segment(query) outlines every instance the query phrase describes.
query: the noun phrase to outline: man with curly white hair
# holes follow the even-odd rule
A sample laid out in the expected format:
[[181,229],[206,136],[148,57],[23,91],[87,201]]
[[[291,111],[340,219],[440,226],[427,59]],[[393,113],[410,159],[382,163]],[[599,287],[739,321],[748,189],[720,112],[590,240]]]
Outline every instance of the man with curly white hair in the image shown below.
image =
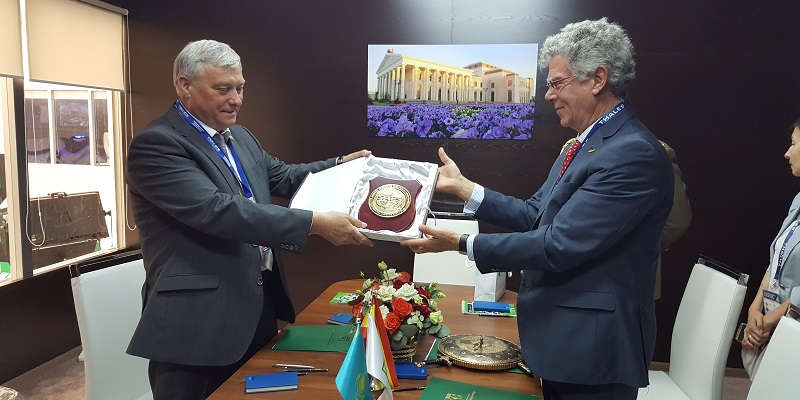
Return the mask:
[[467,253],[482,273],[521,269],[522,275],[517,305],[519,334],[526,363],[541,380],[545,399],[636,399],[638,387],[648,386],[648,367],[654,351],[656,326],[653,294],[661,233],[673,203],[673,176],[670,161],[663,146],[636,117],[625,100],[629,83],[635,75],[632,44],[624,29],[603,19],[570,24],[545,40],[540,50],[539,67],[548,71],[546,99],[552,103],[562,125],[578,133],[573,146],[558,157],[542,187],[528,200],[505,196],[468,180],[442,149],[437,191],[452,193],[466,201],[465,210],[479,219],[508,229],[510,233],[460,235],[451,231],[424,226],[420,229],[426,236],[402,242],[416,253],[457,250]]

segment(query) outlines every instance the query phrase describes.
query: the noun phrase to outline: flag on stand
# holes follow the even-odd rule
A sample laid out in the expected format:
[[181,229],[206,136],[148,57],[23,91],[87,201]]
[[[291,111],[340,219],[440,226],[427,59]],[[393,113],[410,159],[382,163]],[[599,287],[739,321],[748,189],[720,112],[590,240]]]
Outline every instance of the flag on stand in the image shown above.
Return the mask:
[[[392,346],[389,342],[389,334],[387,333],[386,326],[383,322],[383,316],[379,307],[375,305],[374,309],[375,323],[375,327],[378,331],[378,335],[381,339],[381,346],[383,349],[383,358],[390,379],[392,383],[392,388],[400,386],[400,382],[397,381],[397,370],[394,366],[394,358],[392,355]],[[379,304],[377,298],[373,297],[372,300],[372,304]]]
[[388,334],[382,315],[378,306],[377,298],[373,297],[373,302],[376,306],[373,307],[373,315],[375,319],[376,326],[381,342],[385,364],[392,384],[392,388],[399,386],[397,375]]
[[[376,324],[376,320],[381,317],[376,315],[376,308],[373,306],[366,318],[368,324],[366,346],[366,361],[368,373],[382,384],[385,389],[378,400],[393,400],[392,388],[398,386],[393,359],[391,355],[391,351],[388,352],[388,357],[382,344],[381,333]],[[388,337],[384,328],[382,333],[387,339],[388,344]]]
[[340,369],[335,380],[338,389],[344,400],[372,400],[371,390],[367,370],[365,348],[361,330],[356,328],[353,339]]

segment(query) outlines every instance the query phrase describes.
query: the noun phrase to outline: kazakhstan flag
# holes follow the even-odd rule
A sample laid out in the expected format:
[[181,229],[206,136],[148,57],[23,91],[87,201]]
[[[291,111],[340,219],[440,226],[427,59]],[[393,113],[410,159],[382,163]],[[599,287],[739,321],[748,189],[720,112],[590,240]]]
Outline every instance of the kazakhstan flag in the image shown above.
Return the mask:
[[344,400],[372,400],[372,395],[367,372],[365,348],[361,329],[355,329],[355,334],[344,360],[335,380],[338,389]]

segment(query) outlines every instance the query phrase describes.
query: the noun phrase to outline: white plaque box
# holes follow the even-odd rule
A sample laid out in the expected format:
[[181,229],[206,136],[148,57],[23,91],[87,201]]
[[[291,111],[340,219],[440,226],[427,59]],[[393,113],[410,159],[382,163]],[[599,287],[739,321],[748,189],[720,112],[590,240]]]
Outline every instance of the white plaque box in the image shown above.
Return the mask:
[[357,228],[370,239],[398,242],[407,239],[420,237],[419,226],[426,222],[438,174],[438,165],[430,163],[370,156],[344,163],[317,173],[309,173],[291,200],[290,208],[304,209],[318,212],[339,211],[358,218],[359,209],[369,195],[369,183],[372,178],[381,177],[398,180],[415,180],[422,185],[413,205],[415,212],[414,221],[408,229],[400,232],[385,230],[372,230],[368,228]]

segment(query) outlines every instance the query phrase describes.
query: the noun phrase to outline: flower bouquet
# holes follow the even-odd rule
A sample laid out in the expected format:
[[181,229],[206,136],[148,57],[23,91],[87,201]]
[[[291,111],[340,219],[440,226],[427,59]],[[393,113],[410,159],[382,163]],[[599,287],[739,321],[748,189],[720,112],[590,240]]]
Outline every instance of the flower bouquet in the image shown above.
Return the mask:
[[[361,289],[355,292],[360,296],[353,302],[353,315],[363,317],[373,297],[377,298],[378,304],[395,358],[410,358],[416,349],[416,339],[420,333],[431,334],[441,338],[450,335],[450,329],[442,324],[444,318],[436,303],[436,299],[444,298],[445,294],[436,288],[437,283],[433,282],[425,286],[416,287],[411,280],[410,274],[406,272],[398,272],[394,269],[388,267],[383,261],[378,264],[379,277],[365,279]],[[405,354],[397,354],[410,348],[411,351]],[[362,272],[360,277],[364,278],[366,274]]]

